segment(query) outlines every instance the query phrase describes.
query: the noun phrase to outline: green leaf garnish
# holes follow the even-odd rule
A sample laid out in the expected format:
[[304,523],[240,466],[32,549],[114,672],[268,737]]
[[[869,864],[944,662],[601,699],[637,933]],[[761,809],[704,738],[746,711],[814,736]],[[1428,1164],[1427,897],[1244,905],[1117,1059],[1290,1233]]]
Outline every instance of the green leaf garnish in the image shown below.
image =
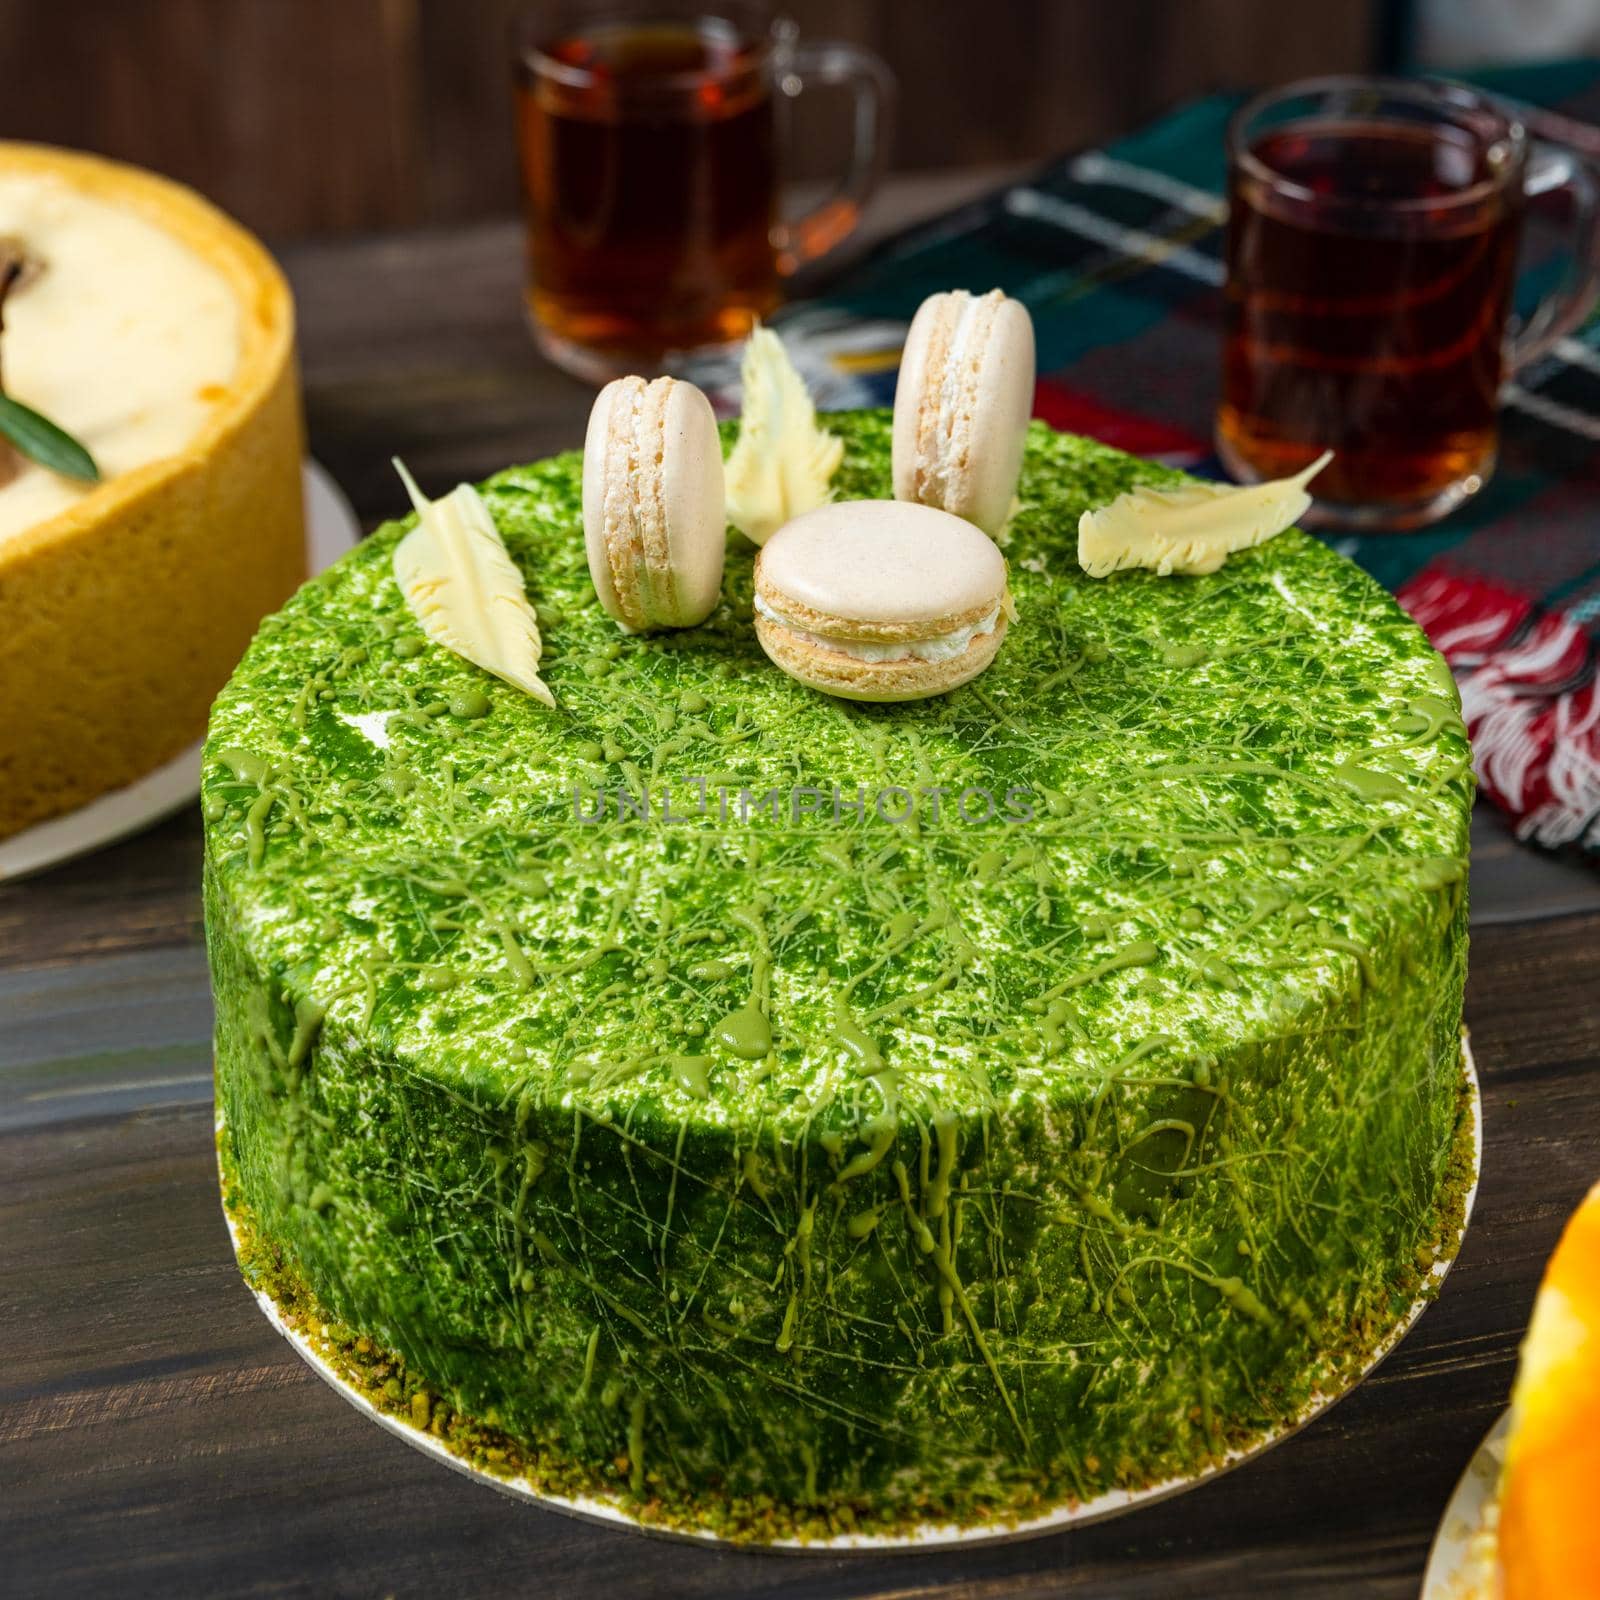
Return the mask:
[[99,468],[88,450],[67,432],[33,409],[0,392],[0,435],[23,455],[52,471],[83,482],[96,483],[101,479]]

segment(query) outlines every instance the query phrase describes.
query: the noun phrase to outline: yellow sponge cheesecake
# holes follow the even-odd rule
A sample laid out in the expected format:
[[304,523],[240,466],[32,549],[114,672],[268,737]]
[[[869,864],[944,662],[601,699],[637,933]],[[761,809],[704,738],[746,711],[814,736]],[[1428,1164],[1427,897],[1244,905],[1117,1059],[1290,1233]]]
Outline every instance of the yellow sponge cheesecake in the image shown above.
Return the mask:
[[207,707],[264,617],[305,577],[301,421],[291,297],[279,269],[255,238],[182,186],[127,166],[46,147],[0,142],[0,246],[25,265],[4,301],[0,377],[6,394],[64,429],[88,450],[101,471],[98,483],[63,476],[0,441],[0,838],[130,781],[165,763],[204,731]]

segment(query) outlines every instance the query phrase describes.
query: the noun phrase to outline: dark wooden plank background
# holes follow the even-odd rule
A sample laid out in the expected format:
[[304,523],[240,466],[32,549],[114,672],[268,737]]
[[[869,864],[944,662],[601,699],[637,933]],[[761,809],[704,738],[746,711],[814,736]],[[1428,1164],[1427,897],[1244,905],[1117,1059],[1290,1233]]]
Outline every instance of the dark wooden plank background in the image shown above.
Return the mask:
[[[133,840],[0,893],[0,1595],[90,1596],[742,1596],[978,1600],[1077,1593],[1128,1600],[1234,1595],[1412,1600],[1435,1525],[1457,1475],[1506,1399],[1537,1277],[1566,1215],[1600,1169],[1600,880],[1590,869],[1529,854],[1487,814],[1475,826],[1473,954],[1467,1009],[1486,1090],[1487,1161],[1475,1222],[1440,1300],[1381,1370],[1329,1415],[1252,1466],[1165,1504],[1077,1533],[959,1553],[897,1558],[779,1557],[703,1550],[591,1527],[520,1505],[450,1474],[359,1417],[311,1375],[262,1319],[234,1269],[218,1205],[211,1141],[210,1004],[200,931],[198,815],[191,810]],[[387,460],[399,448],[430,487],[579,444],[591,393],[539,363],[520,322],[518,229],[511,223],[301,246],[285,253],[300,305],[310,438],[370,523],[401,508]],[[952,203],[989,176],[898,184],[877,220],[886,226]]]
[[[95,150],[155,168],[193,184],[255,229],[276,237],[449,222],[511,213],[518,206],[510,106],[511,20],[524,10],[552,10],[517,0],[0,0],[0,134]],[[917,170],[994,161],[1038,160],[1132,127],[1167,105],[1204,89],[1266,82],[1372,64],[1377,0],[1114,0],[791,0],[782,6],[810,38],[845,38],[875,49],[892,64],[901,86],[895,166]],[[839,105],[802,103],[795,177],[836,172],[844,133]]]

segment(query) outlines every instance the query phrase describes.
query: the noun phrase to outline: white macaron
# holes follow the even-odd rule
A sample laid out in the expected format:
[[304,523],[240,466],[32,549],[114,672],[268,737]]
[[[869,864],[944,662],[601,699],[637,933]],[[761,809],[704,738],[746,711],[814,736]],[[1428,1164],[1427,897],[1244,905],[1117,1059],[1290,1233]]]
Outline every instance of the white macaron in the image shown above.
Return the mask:
[[995,544],[968,522],[933,508],[893,501],[838,501],[792,520],[777,531],[759,553],[754,570],[755,627],[762,647],[774,662],[798,681],[835,696],[868,701],[903,701],[943,693],[975,677],[991,663],[1006,633],[1010,606],[1005,562]]
[[997,289],[978,297],[964,290],[932,295],[920,306],[907,336],[896,389],[893,432],[893,486],[896,499],[937,507],[968,520],[993,537],[1005,525],[1015,497],[1034,394],[1035,350],[1032,319],[1024,306]]
[[603,608],[628,632],[696,626],[710,614],[719,597],[726,544],[722,453],[714,415],[706,397],[695,385],[666,376],[650,382],[635,376],[614,380],[599,393],[591,413],[584,450],[583,505],[586,550],[591,576]]

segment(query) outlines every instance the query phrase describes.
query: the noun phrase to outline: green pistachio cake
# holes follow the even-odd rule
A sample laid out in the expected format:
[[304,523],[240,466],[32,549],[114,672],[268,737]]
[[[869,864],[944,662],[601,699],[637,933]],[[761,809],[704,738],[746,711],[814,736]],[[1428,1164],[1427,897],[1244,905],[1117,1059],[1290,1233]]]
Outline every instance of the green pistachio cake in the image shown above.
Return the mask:
[[[206,896],[225,1183],[248,1273],[347,1352],[374,1394],[489,1466],[558,1493],[610,1494],[643,1518],[755,1537],[1013,1518],[1204,1468],[1350,1377],[1410,1302],[1460,1217],[1469,750],[1447,668],[1393,601],[1356,567],[1295,530],[1203,577],[1084,576],[1074,556],[1079,512],[1165,470],[1033,424],[1007,554],[1017,618],[992,668],[946,697],[882,707],[822,697],[769,665],[751,628],[751,547],[732,543],[719,606],[701,628],[629,638],[600,611],[586,573],[577,453],[499,474],[482,491],[538,608],[555,711],[422,639],[390,570],[400,522],[380,531],[267,622],[215,708],[205,760]],[[828,418],[847,443],[840,498],[890,493],[888,414]]]

